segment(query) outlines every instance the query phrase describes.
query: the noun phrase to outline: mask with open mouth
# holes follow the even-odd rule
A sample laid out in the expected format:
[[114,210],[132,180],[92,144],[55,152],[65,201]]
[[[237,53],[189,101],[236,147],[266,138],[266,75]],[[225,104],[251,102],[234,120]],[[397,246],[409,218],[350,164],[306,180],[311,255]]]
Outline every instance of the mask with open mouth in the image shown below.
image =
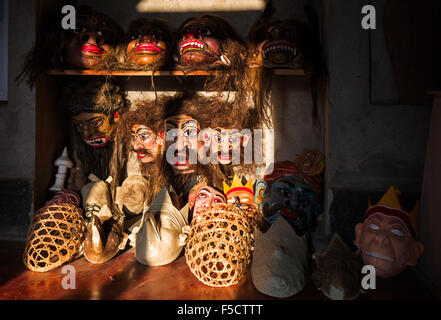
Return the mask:
[[302,24],[287,20],[285,21],[280,21],[266,22],[255,26],[251,29],[249,37],[250,40],[248,48],[248,64],[252,66],[263,66],[269,68],[303,68],[305,51],[305,40],[306,26]]
[[168,59],[168,51],[171,45],[171,41],[172,37],[171,32],[167,24],[163,20],[140,18],[135,20],[130,24],[128,33],[129,41],[127,45],[126,52],[127,61],[139,66],[152,67],[159,67],[165,64]]
[[242,44],[242,40],[225,19],[217,16],[205,14],[199,17],[193,17],[186,20],[180,27],[178,33],[179,38],[177,48],[178,64],[182,66],[213,67],[221,65],[229,66],[240,58],[238,55]]
[[78,115],[72,117],[72,121],[77,131],[81,136],[84,142],[89,146],[93,148],[104,148],[111,138],[111,134],[113,130],[113,126],[111,125],[107,115],[100,113],[95,113],[83,112]]
[[65,55],[64,59],[69,67],[88,69],[95,67],[100,63],[104,56],[115,49],[117,42],[121,40],[123,33],[122,29],[109,17],[102,13],[98,12],[91,8],[86,6],[81,6],[76,9],[76,29],[71,31],[70,39],[65,50]]
[[311,227],[315,219],[323,210],[323,206],[321,202],[321,185],[311,177],[303,175],[296,167],[294,163],[289,161],[276,163],[273,173],[264,177],[264,181],[258,181],[256,185],[257,192],[254,200],[260,207],[264,219],[267,223],[269,227],[278,217],[283,217],[291,226],[299,236],[304,235]]
[[123,114],[129,103],[120,87],[110,81],[77,81],[65,87],[65,104],[71,116],[73,146],[76,151],[85,171],[86,176],[93,173],[101,179],[106,179],[109,174],[109,164],[111,155],[114,136],[115,125],[119,120],[120,115]]

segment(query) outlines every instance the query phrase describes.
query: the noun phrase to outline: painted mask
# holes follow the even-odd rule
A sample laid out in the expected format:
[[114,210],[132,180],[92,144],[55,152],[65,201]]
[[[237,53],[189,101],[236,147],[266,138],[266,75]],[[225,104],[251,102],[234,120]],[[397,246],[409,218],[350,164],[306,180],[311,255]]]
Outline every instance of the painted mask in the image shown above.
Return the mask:
[[160,153],[161,151],[162,140],[160,136],[155,134],[151,129],[144,125],[140,124],[134,124],[132,127],[132,137],[133,135],[132,145],[134,150],[137,154],[140,161],[144,164],[153,162]]
[[321,174],[323,170],[325,165],[324,160],[324,154],[317,150],[307,150],[296,158],[295,163],[297,167],[304,174],[310,176]]
[[130,39],[126,51],[128,61],[134,64],[142,66],[161,66],[165,61],[168,48],[169,50],[171,39],[171,33],[166,24],[161,21],[154,19],[152,20],[141,18],[132,22],[129,28],[128,35]]
[[115,48],[117,42],[122,35],[122,30],[117,24],[104,14],[95,11],[88,7],[78,7],[76,16],[77,18],[76,25],[76,29],[72,31],[74,33],[65,51],[65,61],[69,66],[78,68],[89,69],[99,64],[105,55]]
[[261,24],[254,27],[250,32],[250,41],[248,51],[249,58],[248,65],[263,66],[269,68],[287,67],[288,68],[302,68],[304,59],[303,54],[303,39],[304,27],[292,21],[275,21]]
[[242,183],[240,178],[235,174],[231,187],[224,182],[223,184],[224,192],[226,196],[228,203],[235,203],[238,199],[241,204],[247,204],[252,205],[254,204],[253,199],[254,198],[253,183],[251,179],[244,185]]
[[189,198],[189,208],[193,210],[193,216],[198,215],[201,211],[206,209],[211,206],[218,203],[226,203],[226,199],[225,195],[221,192],[209,186],[203,186],[195,192],[190,193]]
[[179,37],[177,47],[179,65],[191,65],[195,66],[219,64],[230,65],[233,54],[232,48],[228,48],[231,41],[238,45],[241,41],[230,25],[223,19],[219,17],[211,15],[204,15],[196,18],[190,18],[183,23],[179,29],[178,34]]
[[376,275],[382,277],[392,277],[397,275],[403,271],[409,266],[415,266],[424,248],[422,244],[417,241],[417,234],[414,225],[416,225],[417,217],[418,203],[410,214],[403,210],[399,200],[400,194],[399,190],[392,186],[389,189],[377,205],[371,207],[367,210],[364,222],[357,224],[355,229],[356,235],[355,243],[360,250],[364,263],[375,267]]
[[198,149],[204,144],[198,138],[200,127],[196,120],[189,116],[181,114],[176,116],[170,117],[165,120],[166,139],[167,161],[172,167],[175,174],[185,174],[194,172],[197,161],[197,155]]
[[93,148],[104,148],[111,139],[112,133],[114,129],[114,124],[110,123],[108,116],[102,113],[83,112],[75,116],[72,116],[72,120],[77,131],[80,135],[85,143],[89,146]]
[[189,231],[188,221],[188,217],[173,206],[170,196],[166,188],[163,188],[151,205],[148,212],[144,213],[139,231],[136,236],[136,258],[140,263],[151,266],[156,266],[165,265],[175,260],[179,255],[184,247],[187,235]]
[[256,185],[258,193],[254,200],[260,207],[261,212],[265,221],[270,225],[281,216],[287,221],[299,236],[305,234],[311,226],[313,221],[323,210],[318,191],[319,186],[315,185],[312,180],[300,173],[292,162],[287,161],[285,162],[277,163],[272,174],[264,178],[265,181],[258,181]]
[[241,154],[241,147],[246,147],[249,141],[249,135],[243,135],[239,130],[235,129],[230,129],[216,128],[211,131],[211,153],[217,155],[217,162],[225,165],[232,164],[240,164]]

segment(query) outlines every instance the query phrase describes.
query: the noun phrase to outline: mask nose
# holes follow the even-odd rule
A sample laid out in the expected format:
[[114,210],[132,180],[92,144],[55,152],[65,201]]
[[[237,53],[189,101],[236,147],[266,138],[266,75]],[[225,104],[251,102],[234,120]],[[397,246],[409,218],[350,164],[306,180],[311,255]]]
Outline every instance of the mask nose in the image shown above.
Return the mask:
[[82,43],[84,44],[88,42],[89,38],[89,34],[82,34],[80,38]]
[[143,148],[142,144],[135,140],[134,145],[135,145],[134,150],[139,150]]
[[191,30],[187,32],[186,32],[184,36],[184,40],[193,39],[198,39],[200,38],[199,33],[195,30]]
[[376,240],[380,246],[384,245],[384,244],[387,240],[386,232],[388,232],[384,230],[380,230],[376,235]]
[[90,32],[88,33],[82,34],[80,38],[82,43],[84,44],[89,43],[89,44],[101,46],[104,42],[104,38],[98,34],[94,32]]

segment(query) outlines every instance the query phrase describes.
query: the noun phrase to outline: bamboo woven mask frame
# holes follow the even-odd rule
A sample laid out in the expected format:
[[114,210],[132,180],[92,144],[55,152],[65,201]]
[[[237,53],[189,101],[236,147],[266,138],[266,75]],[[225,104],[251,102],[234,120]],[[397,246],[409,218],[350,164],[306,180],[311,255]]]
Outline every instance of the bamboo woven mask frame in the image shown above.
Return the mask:
[[186,261],[191,271],[200,281],[209,286],[216,287],[225,287],[237,284],[241,281],[250,265],[254,241],[253,230],[253,224],[240,207],[234,204],[217,204],[201,212],[197,219],[192,220],[191,228],[185,251]]
[[23,260],[26,267],[32,271],[45,272],[58,267],[74,258],[83,242],[85,233],[85,225],[81,210],[77,206],[79,203],[79,197],[74,193],[61,191],[54,199],[50,201],[42,208],[36,212],[32,219],[29,229]]

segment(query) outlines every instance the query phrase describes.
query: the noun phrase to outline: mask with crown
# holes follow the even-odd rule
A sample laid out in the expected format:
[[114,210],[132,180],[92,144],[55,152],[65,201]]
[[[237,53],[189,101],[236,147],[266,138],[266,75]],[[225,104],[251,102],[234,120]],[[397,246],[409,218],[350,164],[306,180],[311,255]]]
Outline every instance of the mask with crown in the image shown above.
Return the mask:
[[374,266],[376,271],[376,276],[387,278],[395,276],[402,272],[409,266],[415,266],[424,248],[422,244],[418,241],[418,213],[419,201],[411,212],[407,212],[402,205],[402,198],[400,190],[392,185],[376,205],[370,205],[365,214],[365,219],[363,223],[358,223],[355,228],[356,238],[354,243],[360,250],[361,255],[365,264]]
[[238,175],[235,174],[232,183],[230,187],[224,180],[223,185],[223,189],[227,199],[227,203],[233,203],[238,202],[242,203],[253,204],[254,193],[253,188],[253,183],[251,179],[248,180],[246,184],[242,184],[242,182]]

